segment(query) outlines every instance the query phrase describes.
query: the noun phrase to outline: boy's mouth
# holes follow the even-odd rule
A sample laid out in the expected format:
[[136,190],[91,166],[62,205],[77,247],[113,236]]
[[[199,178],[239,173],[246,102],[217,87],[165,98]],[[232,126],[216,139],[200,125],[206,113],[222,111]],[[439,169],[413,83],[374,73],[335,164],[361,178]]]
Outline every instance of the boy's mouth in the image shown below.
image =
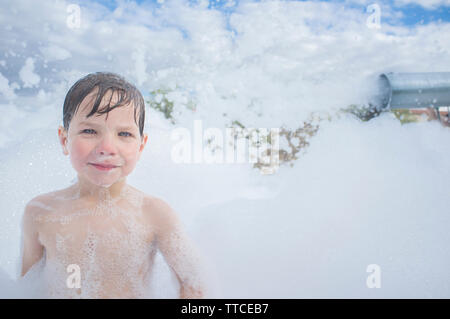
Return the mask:
[[108,171],[118,167],[118,166],[113,165],[109,164],[102,164],[88,163],[91,165],[100,170],[104,171]]

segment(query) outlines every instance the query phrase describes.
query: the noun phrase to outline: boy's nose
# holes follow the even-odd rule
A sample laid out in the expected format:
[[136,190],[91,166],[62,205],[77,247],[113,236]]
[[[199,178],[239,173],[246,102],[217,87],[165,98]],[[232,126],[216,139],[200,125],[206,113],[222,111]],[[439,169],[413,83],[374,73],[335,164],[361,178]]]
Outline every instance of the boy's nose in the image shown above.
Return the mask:
[[110,155],[108,154],[114,155],[116,152],[116,147],[112,138],[108,135],[106,136],[104,136],[100,142],[97,148],[97,152],[102,155]]

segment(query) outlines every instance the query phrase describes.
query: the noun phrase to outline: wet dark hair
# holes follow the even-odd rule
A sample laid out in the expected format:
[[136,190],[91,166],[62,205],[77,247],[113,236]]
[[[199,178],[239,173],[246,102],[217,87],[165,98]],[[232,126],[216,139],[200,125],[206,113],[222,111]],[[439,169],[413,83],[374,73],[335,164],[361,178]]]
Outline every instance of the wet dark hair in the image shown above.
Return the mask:
[[[83,99],[95,89],[98,89],[92,109],[87,116],[87,118],[97,113],[101,114],[108,113],[117,107],[123,106],[133,102],[134,108],[134,116],[136,124],[139,126],[140,135],[142,138],[145,118],[145,104],[141,93],[136,87],[121,76],[117,74],[108,72],[96,72],[88,75],[78,80],[69,90],[65,98],[63,110],[63,120],[64,128],[68,131],[71,120],[76,113]],[[104,108],[99,110],[100,104],[104,96],[108,91],[112,92],[109,102]],[[117,91],[119,99],[116,104],[111,105],[111,99]],[[136,121],[136,113],[139,109],[139,125]]]

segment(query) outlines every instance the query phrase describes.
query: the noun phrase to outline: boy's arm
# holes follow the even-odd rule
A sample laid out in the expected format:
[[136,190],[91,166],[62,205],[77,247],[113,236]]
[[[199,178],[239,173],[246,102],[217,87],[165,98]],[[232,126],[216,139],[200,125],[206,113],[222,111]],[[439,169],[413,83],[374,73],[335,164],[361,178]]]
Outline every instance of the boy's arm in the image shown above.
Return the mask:
[[152,199],[155,201],[152,206],[156,214],[156,237],[158,246],[167,263],[174,271],[180,284],[180,298],[184,299],[191,298],[205,298],[205,284],[204,286],[201,270],[201,264],[200,256],[191,240],[187,235],[178,217],[168,204],[159,199]]
[[44,248],[39,241],[38,236],[39,235],[37,230],[36,223],[34,219],[35,215],[37,212],[37,208],[29,204],[25,207],[25,210],[22,222],[23,239],[22,254],[22,265],[21,276],[23,277],[33,265],[41,259],[43,255]]

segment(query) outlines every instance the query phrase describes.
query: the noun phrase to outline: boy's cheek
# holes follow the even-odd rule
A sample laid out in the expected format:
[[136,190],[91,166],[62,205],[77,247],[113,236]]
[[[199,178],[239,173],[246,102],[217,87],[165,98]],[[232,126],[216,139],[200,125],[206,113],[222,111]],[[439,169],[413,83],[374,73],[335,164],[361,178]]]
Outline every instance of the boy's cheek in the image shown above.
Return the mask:
[[82,157],[79,156],[79,154],[73,153],[71,155],[71,162],[73,167],[77,169],[82,169],[86,164],[86,160]]
[[126,157],[126,160],[125,167],[123,167],[124,171],[124,173],[128,174],[132,172],[134,170],[139,159],[139,155],[138,153],[134,153],[132,154],[128,154],[130,155]]
[[88,158],[89,152],[90,154],[90,149],[88,146],[81,143],[72,143],[70,153],[72,161],[77,163],[86,162]]
[[139,158],[139,154],[137,146],[132,148],[124,149],[119,150],[119,155],[125,159],[127,161],[125,162],[131,163],[136,162]]

